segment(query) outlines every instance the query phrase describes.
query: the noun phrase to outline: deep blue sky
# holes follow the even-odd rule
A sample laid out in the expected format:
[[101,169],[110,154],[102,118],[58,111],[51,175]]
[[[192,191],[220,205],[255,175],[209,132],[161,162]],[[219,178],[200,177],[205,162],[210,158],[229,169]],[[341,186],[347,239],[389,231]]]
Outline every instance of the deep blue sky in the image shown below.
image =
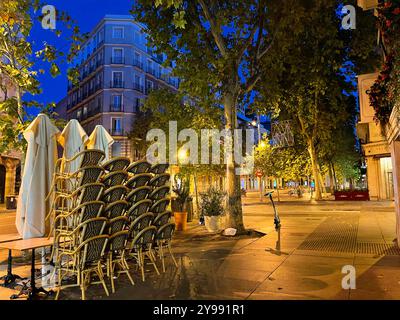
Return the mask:
[[[107,14],[128,14],[134,2],[133,0],[54,0],[46,2],[54,6],[59,10],[68,12],[71,17],[77,21],[82,33],[91,31],[100,20]],[[48,73],[49,67],[47,64],[42,66],[46,73],[39,77],[41,84],[42,94],[32,98],[46,105],[48,103],[60,101],[66,95],[67,85],[66,71],[68,67],[65,63],[60,65],[62,74],[54,78]],[[43,40],[56,46],[64,51],[68,51],[68,43],[61,37],[57,38],[54,33],[49,30],[43,30],[39,21],[35,21],[31,35],[31,39],[34,43],[34,49],[39,49]],[[57,28],[63,31],[63,26],[58,23]]]

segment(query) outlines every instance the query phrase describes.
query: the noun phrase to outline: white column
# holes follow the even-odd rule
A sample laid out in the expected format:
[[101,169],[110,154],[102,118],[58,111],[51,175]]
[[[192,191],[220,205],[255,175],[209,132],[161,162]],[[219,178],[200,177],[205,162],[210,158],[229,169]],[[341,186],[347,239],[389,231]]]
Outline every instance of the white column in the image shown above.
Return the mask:
[[[400,240],[400,222],[399,224],[400,216],[400,141],[393,141],[390,145],[391,156],[393,168],[393,174],[394,196],[395,202],[396,218],[396,229],[397,239]],[[399,242],[398,240],[398,244],[399,246]]]

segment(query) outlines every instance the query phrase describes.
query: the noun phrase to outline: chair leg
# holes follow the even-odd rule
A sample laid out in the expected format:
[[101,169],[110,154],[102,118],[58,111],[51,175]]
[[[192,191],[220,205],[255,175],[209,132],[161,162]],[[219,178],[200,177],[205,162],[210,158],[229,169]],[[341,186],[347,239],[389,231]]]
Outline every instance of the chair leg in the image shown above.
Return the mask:
[[129,271],[129,267],[124,257],[125,256],[122,256],[120,261],[121,267],[124,270],[128,277],[132,285],[134,285],[135,284],[131,275]]
[[156,271],[157,275],[160,275],[160,273],[155,262],[155,259],[154,254],[151,248],[147,251],[147,253],[149,258],[151,262],[154,267],[155,271]]
[[172,252],[171,244],[169,242],[168,244],[168,249],[172,259],[176,267],[178,267],[177,261],[176,260]]
[[55,300],[58,300],[61,289],[62,281],[62,274],[61,270],[59,270],[58,277],[58,286],[55,298]]
[[111,258],[109,264],[110,272],[110,276],[109,274],[111,285],[112,293],[115,293],[115,289],[114,276],[114,269],[115,265],[113,261],[112,260]]
[[144,264],[144,255],[141,248],[140,250],[139,248],[138,253],[138,261],[140,269],[141,269],[142,279],[143,283],[145,281]]
[[163,248],[162,244],[160,242],[158,249],[159,247],[159,253],[162,264],[162,269],[165,274],[166,269],[165,268],[165,259],[164,255]]
[[109,296],[109,292],[105,282],[104,279],[103,273],[101,269],[101,265],[100,263],[98,264],[97,273],[102,284],[105,292],[106,292],[106,295]]
[[[80,284],[81,292],[81,299],[84,300],[86,299],[85,289],[86,283],[86,278],[85,280],[86,276],[85,273],[82,273],[81,276]],[[90,273],[89,274],[90,276]]]

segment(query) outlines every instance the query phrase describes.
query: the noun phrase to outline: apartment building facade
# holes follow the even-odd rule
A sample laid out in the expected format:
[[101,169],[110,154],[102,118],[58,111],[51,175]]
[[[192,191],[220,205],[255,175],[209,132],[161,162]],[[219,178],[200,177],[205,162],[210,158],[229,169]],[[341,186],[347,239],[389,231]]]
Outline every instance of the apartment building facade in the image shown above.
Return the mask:
[[55,111],[65,120],[77,119],[89,135],[96,125],[103,125],[110,133],[114,139],[111,156],[126,156],[132,159],[138,158],[128,138],[136,117],[144,100],[151,90],[163,87],[175,90],[179,87],[179,79],[172,76],[172,68],[163,66],[165,55],[156,54],[152,48],[148,46],[143,26],[133,20],[131,16],[106,15],[98,24],[90,34],[79,53],[74,64],[79,70],[79,82],[76,86],[68,82],[67,96],[58,103]]

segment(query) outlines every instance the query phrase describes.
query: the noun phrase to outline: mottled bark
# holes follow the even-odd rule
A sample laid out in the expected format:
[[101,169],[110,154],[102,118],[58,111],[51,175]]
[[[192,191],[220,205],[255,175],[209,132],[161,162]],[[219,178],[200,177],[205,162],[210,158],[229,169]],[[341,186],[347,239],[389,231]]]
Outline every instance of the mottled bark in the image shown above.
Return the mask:
[[[235,165],[233,154],[229,153],[226,166],[226,181],[227,203],[227,212],[228,216],[227,227],[229,227],[237,229],[237,235],[245,232],[243,220],[240,184],[240,176],[236,174],[236,163]],[[224,96],[223,102],[226,124],[226,129],[231,131],[233,137],[233,131],[237,126],[236,101],[236,96],[234,92],[227,92]]]
[[312,138],[308,138],[307,140],[308,146],[308,151],[310,156],[311,162],[312,170],[315,186],[315,197],[314,195],[315,200],[322,200],[322,196],[320,183],[318,165],[316,152],[313,140]]

